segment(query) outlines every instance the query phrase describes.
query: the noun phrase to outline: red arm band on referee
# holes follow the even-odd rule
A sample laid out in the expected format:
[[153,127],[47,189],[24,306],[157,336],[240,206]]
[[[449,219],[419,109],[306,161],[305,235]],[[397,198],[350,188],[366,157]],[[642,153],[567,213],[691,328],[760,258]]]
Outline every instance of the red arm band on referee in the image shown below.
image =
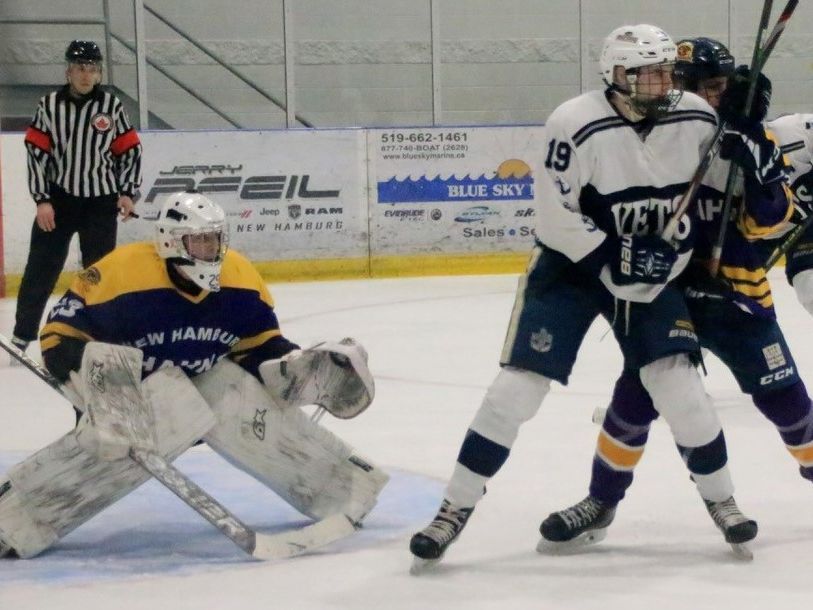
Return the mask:
[[27,130],[25,136],[25,141],[30,143],[36,147],[50,154],[52,149],[50,135],[31,126]]
[[120,135],[114,139],[111,145],[111,150],[112,154],[119,156],[123,154],[140,143],[137,133],[134,129],[131,129]]

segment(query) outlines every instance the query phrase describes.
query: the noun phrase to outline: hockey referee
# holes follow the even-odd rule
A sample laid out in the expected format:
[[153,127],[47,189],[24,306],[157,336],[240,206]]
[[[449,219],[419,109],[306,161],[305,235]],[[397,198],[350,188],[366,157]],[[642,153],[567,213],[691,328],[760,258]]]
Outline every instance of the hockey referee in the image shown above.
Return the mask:
[[36,217],[31,231],[30,249],[19,292],[12,343],[23,350],[37,337],[44,308],[64,266],[73,234],[78,232],[83,265],[86,269],[116,247],[117,213],[126,221],[134,214],[133,194],[141,182],[141,143],[119,99],[99,86],[102,76],[102,54],[96,42],[75,40],[65,50],[67,85],[41,98],[26,136],[29,188],[36,205]]

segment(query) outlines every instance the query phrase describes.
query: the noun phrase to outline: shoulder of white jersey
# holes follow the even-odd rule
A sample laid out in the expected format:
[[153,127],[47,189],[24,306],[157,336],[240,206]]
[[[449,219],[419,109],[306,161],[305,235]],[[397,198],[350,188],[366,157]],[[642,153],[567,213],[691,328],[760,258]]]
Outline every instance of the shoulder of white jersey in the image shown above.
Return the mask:
[[774,135],[784,154],[789,154],[806,149],[813,152],[813,114],[790,114],[784,115],[766,123],[765,127]]
[[607,100],[603,91],[596,90],[587,92],[562,103],[551,113],[545,125],[557,133],[559,137],[569,137],[577,147],[591,134],[615,124],[623,125],[624,121],[614,110]]
[[698,95],[692,92],[684,91],[676,107],[671,113],[678,113],[695,111],[704,115],[707,120],[710,119],[716,123],[717,117],[715,110],[710,106],[708,102]]

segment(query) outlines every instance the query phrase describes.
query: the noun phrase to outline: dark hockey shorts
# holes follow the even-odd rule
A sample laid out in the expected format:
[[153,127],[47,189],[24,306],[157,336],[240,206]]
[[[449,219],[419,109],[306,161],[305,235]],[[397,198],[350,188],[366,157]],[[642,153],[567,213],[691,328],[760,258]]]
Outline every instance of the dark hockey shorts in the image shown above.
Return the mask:
[[587,330],[600,314],[611,324],[624,356],[626,368],[636,369],[668,355],[679,353],[697,354],[699,345],[682,293],[668,285],[652,303],[647,304],[616,301],[598,279],[587,275],[560,253],[538,247],[533,251],[528,271],[520,279],[500,364],[533,371],[566,384]]
[[797,368],[779,325],[775,319],[757,317],[743,311],[730,301],[701,298],[687,300],[692,318],[696,326],[701,345],[717,356],[731,371],[743,392],[753,395],[781,389],[795,384],[799,379]]

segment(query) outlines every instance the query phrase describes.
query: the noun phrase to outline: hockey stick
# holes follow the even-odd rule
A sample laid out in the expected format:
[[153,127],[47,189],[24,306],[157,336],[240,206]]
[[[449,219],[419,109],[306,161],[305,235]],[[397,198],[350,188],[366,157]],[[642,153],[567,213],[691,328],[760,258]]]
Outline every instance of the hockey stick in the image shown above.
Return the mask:
[[[342,514],[333,515],[303,528],[269,535],[259,533],[240,521],[236,516],[159,454],[143,448],[131,447],[128,454],[131,459],[176,495],[250,556],[262,560],[289,558],[323,546],[345,537],[354,532],[356,528],[349,518]],[[19,349],[4,336],[0,334],[0,347],[64,397],[69,399],[63,386],[50,372]]]
[[[704,177],[717,154],[725,129],[725,125],[721,123],[718,127],[706,148],[700,163],[690,181],[673,214],[662,233],[662,237],[667,241],[671,241],[674,237],[681,219],[687,212],[695,197]],[[759,72],[767,61],[797,4],[799,0],[789,0],[759,55]],[[770,10],[765,11],[765,6],[772,7],[772,0],[766,0],[760,25],[755,51],[759,48],[762,32],[767,25],[763,26],[766,12],[769,17]]]
[[[746,115],[751,111],[756,90],[758,77],[798,4],[798,0],[789,0],[779,17],[775,26],[762,48],[760,46],[760,41],[763,30],[767,27],[767,23],[770,13],[772,1],[766,0],[760,22],[760,27],[751,64],[749,88],[744,107]],[[720,226],[716,242],[712,247],[709,268],[710,276],[715,277],[719,274],[722,254],[731,212],[733,197],[734,186],[740,173],[740,167],[731,162],[729,169],[726,186]]]
[[807,217],[803,223],[797,226],[790,232],[782,243],[775,248],[765,263],[764,266],[766,272],[772,268],[788,251],[792,249],[807,229],[813,222],[813,215]]

